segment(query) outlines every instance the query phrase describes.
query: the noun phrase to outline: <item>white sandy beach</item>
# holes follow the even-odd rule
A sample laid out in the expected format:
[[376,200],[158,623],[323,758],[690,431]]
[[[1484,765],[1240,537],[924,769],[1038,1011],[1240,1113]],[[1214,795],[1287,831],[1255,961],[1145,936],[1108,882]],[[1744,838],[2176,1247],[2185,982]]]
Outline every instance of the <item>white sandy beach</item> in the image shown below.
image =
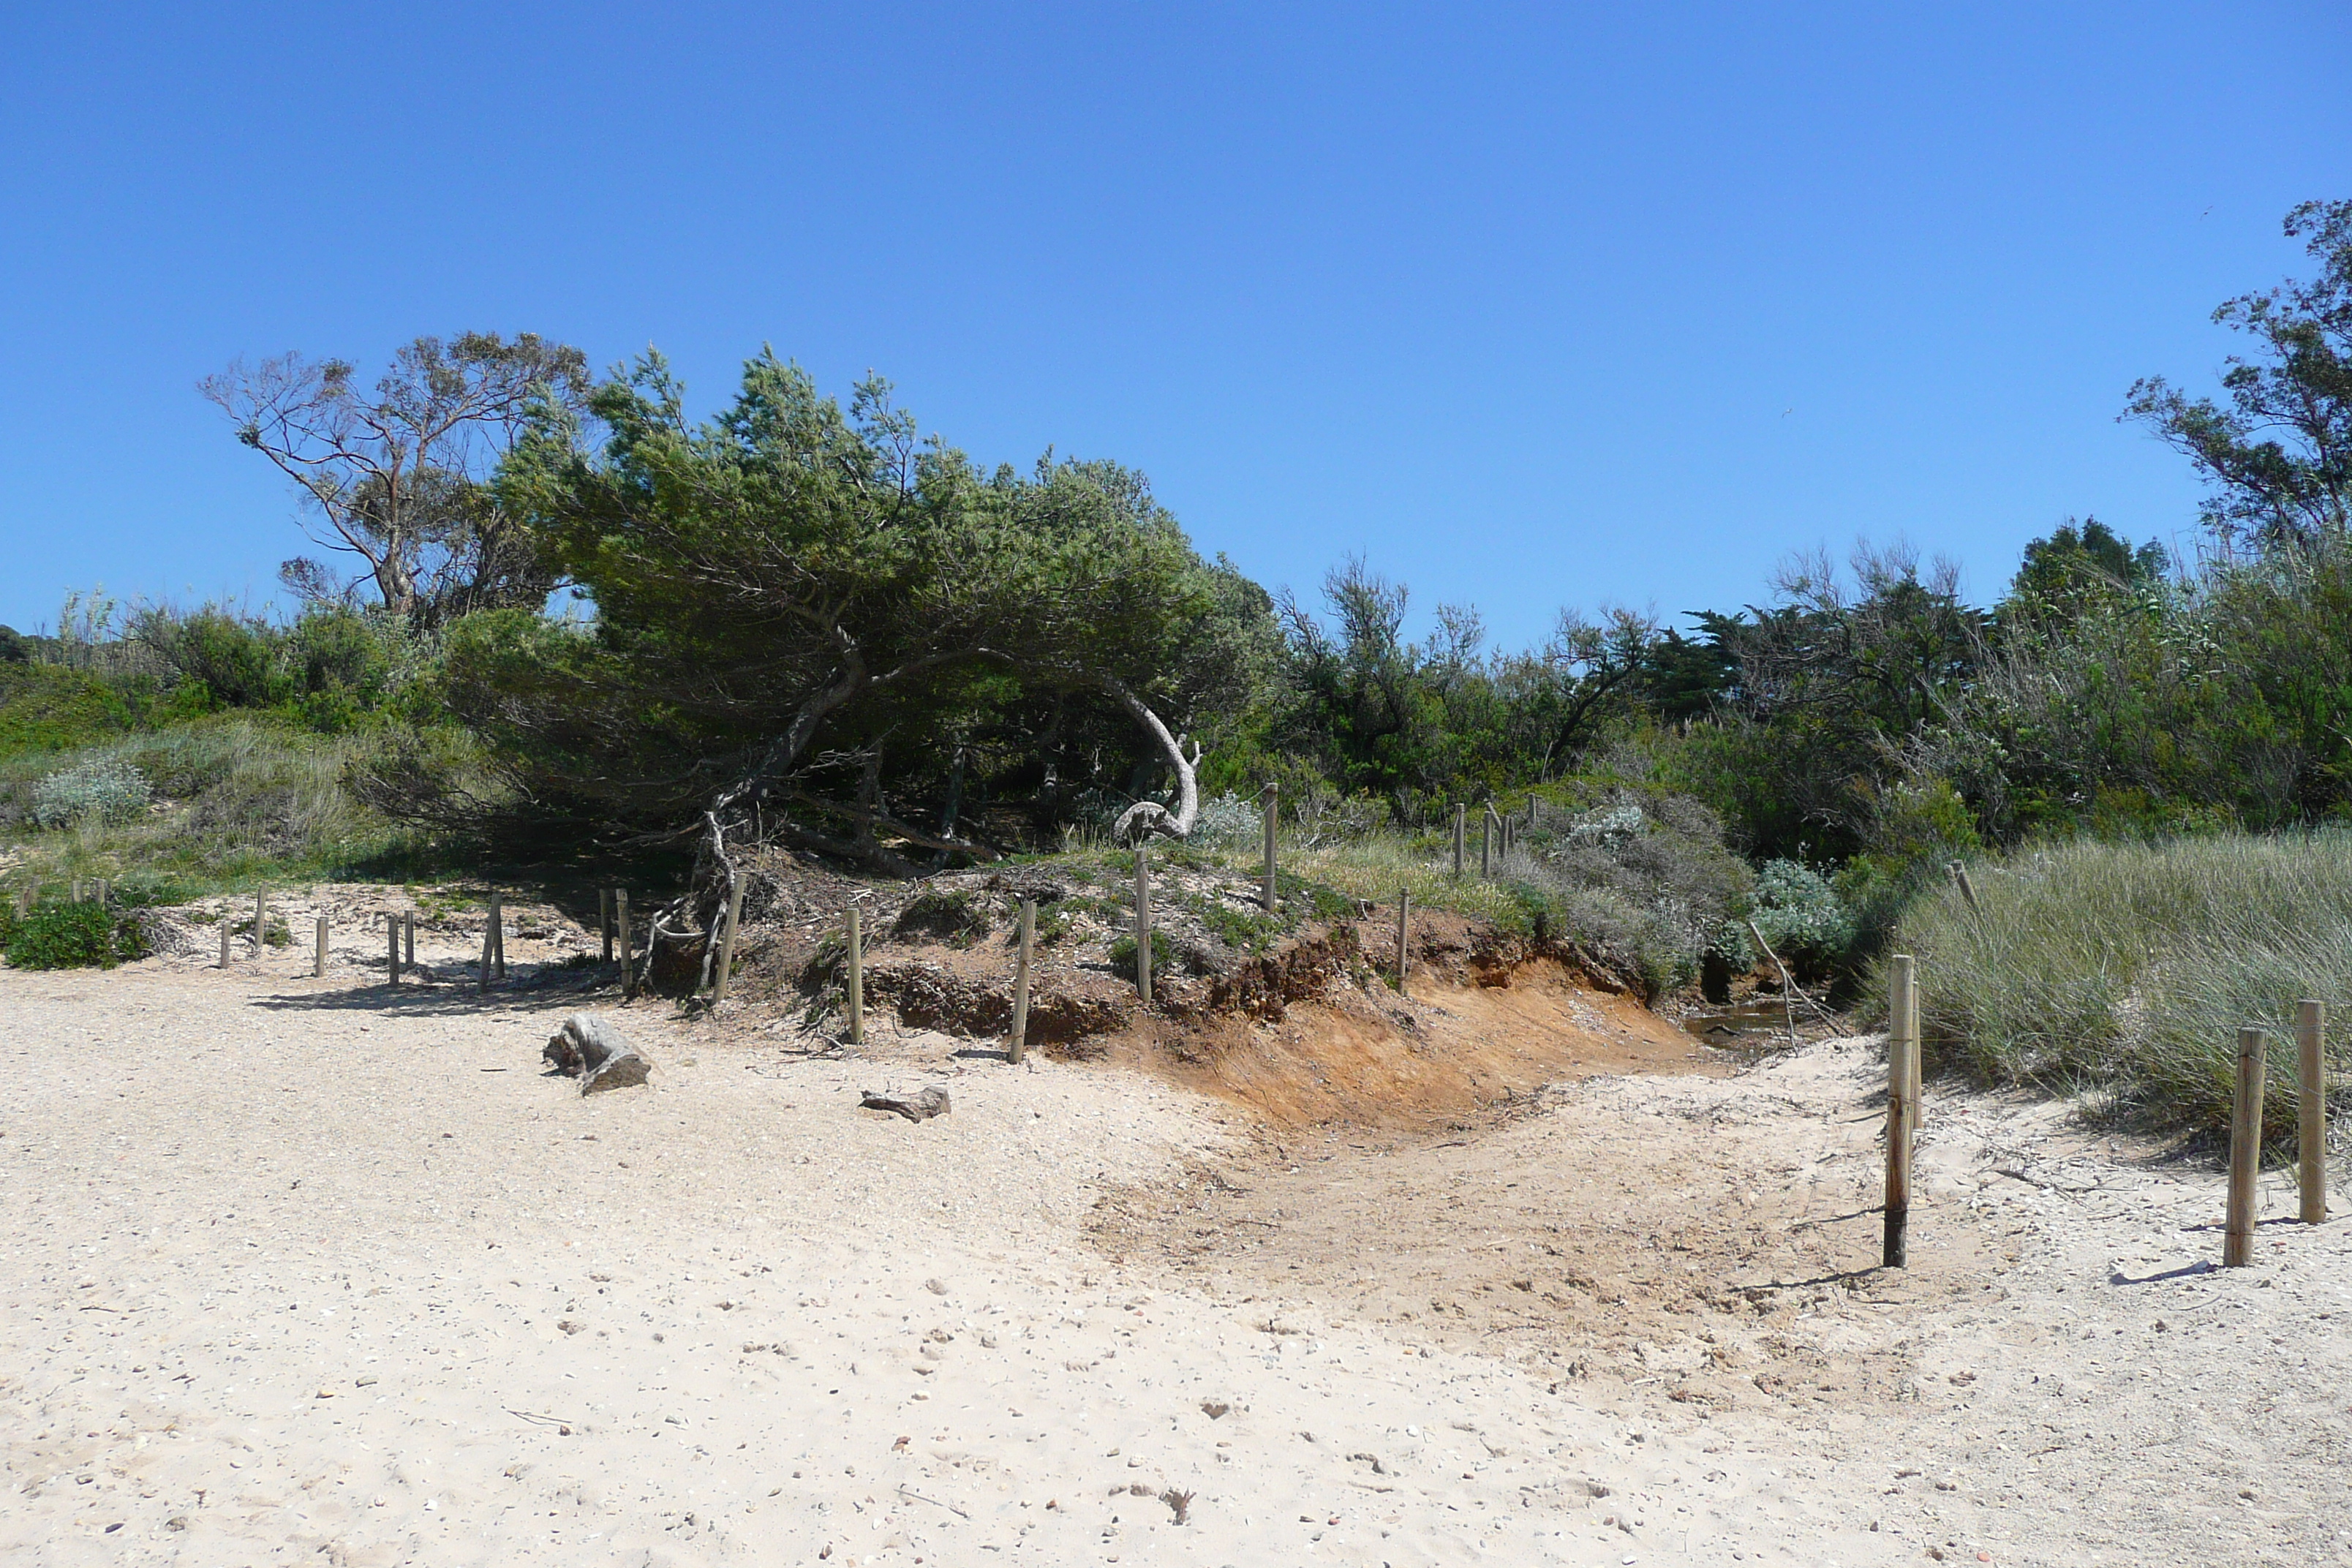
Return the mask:
[[[616,1014],[656,1066],[651,1087],[586,1098],[540,1069],[539,1050],[571,1002],[373,986],[279,952],[225,973],[161,959],[110,973],[0,974],[0,1555],[23,1563],[2303,1563],[2351,1560],[2345,1545],[2352,1226],[2277,1226],[2263,1268],[2210,1273],[2218,1183],[2202,1168],[2128,1166],[2030,1103],[1939,1099],[1923,1160],[1932,1192],[1914,1247],[1969,1262],[1888,1297],[1852,1279],[1787,1296],[1745,1336],[1693,1320],[1686,1342],[1735,1347],[1679,1362],[1675,1341],[1563,1377],[1524,1346],[1364,1305],[1363,1280],[1431,1268],[1427,1241],[1365,1212],[1340,1291],[1316,1266],[1338,1241],[1282,1219],[1205,1272],[1112,1251],[1087,1229],[1103,1195],[1131,1205],[1252,1152],[1243,1112],[1127,1069],[1039,1062],[1016,1069],[939,1036],[879,1037],[866,1059],[800,1058],[641,1004]],[[1756,1169],[1698,1171],[1668,1205],[1685,1225],[1759,1202],[1846,1223],[1844,1247],[1871,1261],[1869,1051],[1853,1042],[1728,1079],[1594,1079],[1514,1124],[1435,1152],[1481,1184],[1656,1159],[1680,1136]],[[1829,1399],[1667,1397],[1674,1366],[1739,1372],[1881,1367]],[[920,1125],[854,1107],[862,1087],[947,1086],[953,1113]]]

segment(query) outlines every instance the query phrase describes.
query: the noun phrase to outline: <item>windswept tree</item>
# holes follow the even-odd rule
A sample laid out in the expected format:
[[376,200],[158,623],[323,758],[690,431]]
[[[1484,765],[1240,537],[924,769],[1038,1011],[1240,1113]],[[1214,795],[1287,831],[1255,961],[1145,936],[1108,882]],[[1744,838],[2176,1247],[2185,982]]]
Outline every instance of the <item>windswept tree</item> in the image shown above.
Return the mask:
[[310,537],[330,551],[359,558],[356,572],[306,556],[285,562],[280,577],[307,601],[348,605],[370,588],[382,608],[420,625],[437,624],[475,609],[542,604],[554,583],[524,531],[506,511],[490,480],[537,406],[578,407],[590,382],[581,352],[527,333],[508,341],[494,333],[467,333],[448,342],[423,336],[398,351],[392,366],[370,389],[348,362],[288,353],[252,365],[241,361],[202,382],[201,392],[233,421],[238,440],[265,456],[297,484]]
[[2255,340],[2252,357],[2230,356],[2221,380],[2228,403],[2186,395],[2161,377],[2146,378],[2132,386],[2124,417],[2140,421],[2191,460],[2210,489],[2201,512],[2208,526],[2226,543],[2244,538],[2257,545],[2301,543],[2352,531],[2352,200],[2305,203],[2290,211],[2283,226],[2288,237],[2302,237],[2320,269],[2315,279],[2231,300],[2216,310],[2213,319]]
[[470,617],[451,642],[452,690],[462,712],[524,762],[532,795],[585,817],[655,831],[697,827],[719,855],[756,819],[772,835],[903,872],[917,849],[987,857],[992,846],[914,804],[970,788],[971,750],[1040,731],[1049,710],[1066,731],[1072,707],[1110,708],[1176,784],[1172,807],[1150,802],[1129,815],[1136,830],[1190,832],[1198,752],[1170,727],[1219,687],[1236,599],[1218,569],[1202,563],[1140,476],[1111,463],[1044,459],[1025,477],[1006,467],[986,475],[892,404],[885,383],[862,383],[846,412],[797,368],[765,352],[748,363],[732,405],[703,424],[687,419],[681,389],[657,356],[596,387],[588,406],[609,434],[593,447],[565,410],[547,403],[506,466],[501,500],[529,523],[547,559],[593,600],[593,624],[570,629],[525,615]]

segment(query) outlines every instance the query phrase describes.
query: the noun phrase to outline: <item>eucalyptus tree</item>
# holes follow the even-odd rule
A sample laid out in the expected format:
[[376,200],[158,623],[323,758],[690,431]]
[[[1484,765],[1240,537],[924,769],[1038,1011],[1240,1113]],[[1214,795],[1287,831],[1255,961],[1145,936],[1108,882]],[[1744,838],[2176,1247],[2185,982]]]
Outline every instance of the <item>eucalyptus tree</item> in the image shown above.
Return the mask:
[[2140,421],[2190,459],[2210,487],[2202,518],[2225,542],[2244,537],[2258,545],[2304,542],[2352,531],[2352,200],[2304,203],[2288,213],[2283,226],[2319,265],[2316,277],[2231,300],[2214,312],[2214,321],[2246,334],[2255,343],[2252,357],[2230,356],[2221,379],[2228,403],[2190,396],[2160,377],[2144,378],[2131,388],[2124,417]]
[[307,601],[350,605],[369,588],[383,609],[420,625],[436,624],[476,609],[542,604],[554,584],[489,482],[536,408],[576,405],[590,383],[581,352],[524,332],[509,342],[495,333],[467,332],[449,341],[422,336],[397,351],[388,370],[370,388],[349,362],[289,353],[249,363],[241,360],[199,384],[202,395],[231,418],[237,437],[294,480],[311,538],[331,552],[360,558],[356,574],[309,556],[285,562],[281,578]]

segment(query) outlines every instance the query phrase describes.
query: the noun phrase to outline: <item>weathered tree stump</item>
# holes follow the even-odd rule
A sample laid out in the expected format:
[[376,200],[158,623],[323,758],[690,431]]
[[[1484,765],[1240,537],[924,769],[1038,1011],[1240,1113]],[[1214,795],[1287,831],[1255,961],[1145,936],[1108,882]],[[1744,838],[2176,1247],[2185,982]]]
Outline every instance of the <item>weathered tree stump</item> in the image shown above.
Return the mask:
[[950,1111],[950,1097],[945,1089],[937,1086],[930,1086],[914,1093],[905,1095],[861,1090],[861,1108],[890,1111],[918,1122]]
[[542,1050],[542,1058],[563,1074],[580,1079],[582,1095],[614,1089],[645,1085],[651,1070],[650,1064],[637,1054],[612,1023],[597,1014],[582,1013],[570,1016]]

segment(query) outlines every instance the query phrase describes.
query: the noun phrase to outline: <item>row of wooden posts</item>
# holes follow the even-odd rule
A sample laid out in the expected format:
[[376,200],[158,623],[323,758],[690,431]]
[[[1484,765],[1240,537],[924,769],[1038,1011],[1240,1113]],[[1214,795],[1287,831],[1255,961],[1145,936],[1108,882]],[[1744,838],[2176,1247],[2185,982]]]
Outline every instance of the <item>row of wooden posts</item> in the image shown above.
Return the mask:
[[[613,963],[617,935],[625,997],[634,998],[635,988],[635,946],[626,889],[600,889],[600,927],[604,963]],[[1137,850],[1135,914],[1138,991],[1148,1005],[1153,997],[1151,906],[1148,845]],[[1278,884],[1278,784],[1269,782],[1262,791],[1263,837],[1262,908],[1271,916],[1276,906]],[[725,999],[730,978],[745,884],[740,878],[730,891],[721,926],[709,991],[713,1002]],[[1013,1059],[1022,1059],[1034,929],[1034,900],[1023,901],[1013,1043]],[[1505,816],[1490,802],[1483,808],[1479,871],[1489,876],[1498,854],[1507,856],[1523,827],[1517,811]],[[858,911],[853,905],[847,919],[847,997],[851,1043],[862,1043],[862,940]],[[403,968],[415,966],[415,915],[413,911],[386,913],[388,981],[399,984]],[[482,987],[505,974],[500,898],[492,893],[479,973]],[[1403,990],[1410,951],[1410,893],[1400,888],[1395,969],[1400,990]],[[1465,869],[1466,805],[1455,804],[1452,868],[1457,876]],[[329,922],[324,914],[318,916],[313,974],[324,975]],[[267,891],[256,893],[253,944],[258,954],[266,936]],[[220,967],[231,963],[229,926],[223,921]],[[1528,799],[1524,826],[1533,826],[1537,802]],[[95,884],[102,900],[105,883]]]
[[[614,963],[616,934],[622,964],[625,994],[633,998],[635,989],[633,933],[627,891],[624,889],[600,889],[600,922],[604,963]],[[415,912],[412,910],[384,912],[388,983],[399,985],[404,970],[415,968]],[[505,978],[503,897],[490,893],[478,984],[485,990],[492,980]],[[728,905],[714,995],[723,997],[731,963],[741,900],[740,884]],[[268,931],[268,895],[266,889],[255,892],[252,944],[256,957],[263,952]],[[316,916],[312,975],[325,975],[331,922],[323,911]],[[226,910],[221,922],[218,966],[225,970],[232,966],[232,923]],[[94,884],[102,899],[105,883]]]
[[[1524,822],[1516,810],[1508,815],[1500,814],[1491,800],[1483,806],[1478,863],[1481,877],[1491,876],[1496,863],[1509,855],[1522,832],[1534,828],[1538,801],[1531,795],[1526,805]],[[1452,847],[1452,871],[1458,878],[1465,873],[1466,854],[1466,804],[1457,802],[1454,806]]]
[[[1918,979],[1914,957],[1897,954],[1890,959],[1888,1093],[1883,1261],[1885,1268],[1906,1268],[1913,1153],[1920,1121],[1921,1050]],[[2269,1032],[2257,1026],[2239,1029],[2231,1113],[2222,1265],[2242,1268],[2251,1263],[2257,1217],[2257,1184],[2264,1114],[2264,1079]],[[2296,1007],[2299,1221],[2311,1226],[2325,1222],[2327,1213],[2326,1152],[2325,1004],[2306,998]]]
[[[103,905],[109,900],[110,883],[107,879],[74,879],[70,883],[69,901],[73,903],[94,902]],[[19,886],[16,895],[16,914],[19,921],[29,918],[36,905],[36,890],[30,883]]]
[[[404,968],[415,968],[415,913],[411,911],[388,911],[382,916],[386,931],[388,984],[400,984]],[[493,978],[504,979],[506,968],[503,942],[502,895],[490,894],[479,977],[480,987],[486,989]],[[267,889],[255,892],[251,945],[256,958],[264,951],[268,931],[268,897]],[[313,977],[325,975],[329,948],[330,919],[321,911],[314,919]],[[226,910],[220,923],[218,967],[226,971],[232,966],[232,923]],[[610,958],[611,938],[608,931],[605,940],[607,962]]]

